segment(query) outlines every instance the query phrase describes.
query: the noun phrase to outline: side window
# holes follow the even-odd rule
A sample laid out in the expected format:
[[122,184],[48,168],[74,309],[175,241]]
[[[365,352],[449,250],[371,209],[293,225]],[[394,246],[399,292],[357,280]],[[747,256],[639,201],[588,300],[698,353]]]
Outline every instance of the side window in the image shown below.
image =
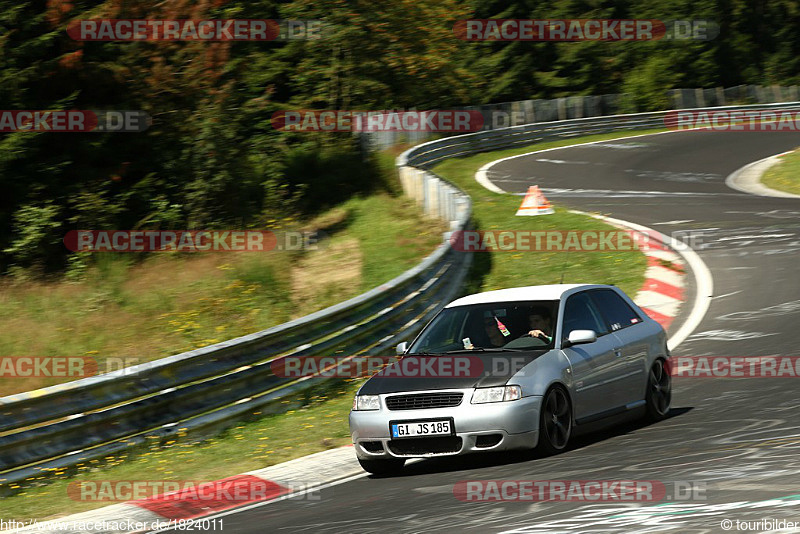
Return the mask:
[[607,289],[598,290],[592,291],[592,298],[611,327],[612,332],[641,322],[641,318],[639,316],[622,297],[618,295],[615,291]]
[[602,320],[598,311],[587,293],[583,292],[569,297],[565,305],[563,333],[564,337],[568,336],[572,330],[593,330],[600,336],[608,333],[608,329]]

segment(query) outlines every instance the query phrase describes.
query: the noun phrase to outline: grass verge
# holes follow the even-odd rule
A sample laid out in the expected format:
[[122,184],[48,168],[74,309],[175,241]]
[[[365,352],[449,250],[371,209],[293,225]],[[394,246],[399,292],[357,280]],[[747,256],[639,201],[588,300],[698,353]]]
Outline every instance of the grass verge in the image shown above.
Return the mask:
[[794,151],[781,157],[779,162],[768,169],[761,178],[761,182],[766,186],[781,191],[800,195],[800,147]]
[[[251,333],[297,318],[360,294],[387,281],[415,265],[440,244],[445,224],[423,217],[411,200],[382,193],[362,198],[354,198],[296,227],[319,228],[328,236],[318,244],[318,250],[181,254],[169,253],[153,254],[138,263],[129,255],[106,253],[98,256],[80,281],[5,283],[0,292],[0,354],[12,356],[88,356],[95,360],[100,373],[190,350]],[[78,377],[4,377],[0,382],[0,396],[39,388]]]
[[[532,251],[505,251],[476,253],[468,288],[469,293],[508,287],[559,283],[563,277],[564,283],[601,283],[614,284],[633,296],[643,283],[646,258],[637,250],[628,251],[564,252]],[[473,222],[477,230],[544,231],[608,231],[614,228],[603,222],[583,215],[570,213],[566,208],[555,206],[555,214],[530,217],[514,216],[522,200],[521,196],[497,194],[487,190],[475,181],[475,173],[481,166],[501,158],[551,148],[581,143],[614,139],[636,134],[656,133],[664,130],[645,131],[597,135],[558,141],[446,160],[433,168],[436,173],[460,187],[473,198]]]
[[[109,503],[75,502],[67,496],[69,482],[111,480],[213,480],[260,468],[349,443],[347,419],[353,396],[361,382],[351,382],[301,409],[242,424],[212,439],[199,443],[178,444],[126,457],[110,458],[110,465],[86,465],[80,474],[43,481],[41,486],[28,488],[3,500],[4,517],[18,519],[48,519],[104,506]],[[590,252],[536,253],[532,252],[510,253],[478,253],[467,292],[519,285],[528,285],[558,282],[565,268],[565,282],[611,282],[629,292],[635,292],[643,281],[646,262],[639,252],[594,253]],[[652,132],[629,132],[573,139],[477,155],[443,162],[435,171],[455,183],[472,196],[474,203],[474,219],[480,229],[514,229],[609,230],[607,225],[589,217],[572,214],[557,206],[555,215],[532,217],[514,217],[522,197],[495,194],[486,190],[474,181],[474,173],[481,166],[498,158],[541,149]],[[383,262],[386,256],[377,256]]]

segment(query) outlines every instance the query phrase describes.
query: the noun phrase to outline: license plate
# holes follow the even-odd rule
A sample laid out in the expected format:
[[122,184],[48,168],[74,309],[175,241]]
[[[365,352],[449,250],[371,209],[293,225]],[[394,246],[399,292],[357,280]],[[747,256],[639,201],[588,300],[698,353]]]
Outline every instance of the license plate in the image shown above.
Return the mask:
[[452,422],[449,420],[430,420],[426,421],[410,421],[394,423],[391,424],[391,433],[393,438],[450,435],[452,434]]

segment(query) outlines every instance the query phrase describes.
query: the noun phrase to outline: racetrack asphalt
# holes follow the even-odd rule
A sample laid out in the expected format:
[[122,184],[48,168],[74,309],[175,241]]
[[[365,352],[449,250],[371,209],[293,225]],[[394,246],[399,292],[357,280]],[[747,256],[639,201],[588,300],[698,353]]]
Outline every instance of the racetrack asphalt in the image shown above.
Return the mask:
[[[754,520],[800,521],[800,378],[675,377],[671,416],[656,424],[631,423],[575,439],[565,453],[541,459],[530,453],[485,455],[417,461],[408,465],[401,476],[386,478],[367,476],[334,484],[318,492],[224,514],[225,532],[357,533],[366,532],[671,532],[691,533],[737,531],[736,521],[750,521],[748,532],[767,532],[772,525]],[[539,185],[549,199],[558,204],[634,222],[687,240],[713,273],[715,295],[700,326],[671,354],[678,356],[800,356],[800,283],[797,264],[800,248],[800,200],[752,196],[726,187],[725,177],[747,163],[800,146],[800,134],[779,132],[695,132],[650,135],[563,148],[505,160],[489,168],[488,179],[508,193],[523,193],[531,185]],[[461,502],[454,495],[453,486],[461,480],[656,480],[666,488],[667,498],[659,503],[571,502]],[[691,304],[696,290],[690,275],[687,299]],[[687,500],[677,490],[691,486],[696,490]]]

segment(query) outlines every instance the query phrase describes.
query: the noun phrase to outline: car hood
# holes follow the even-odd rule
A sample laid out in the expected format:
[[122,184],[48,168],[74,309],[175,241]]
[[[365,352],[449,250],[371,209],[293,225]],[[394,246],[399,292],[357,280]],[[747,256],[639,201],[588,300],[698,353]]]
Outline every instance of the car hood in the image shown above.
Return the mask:
[[[492,353],[461,353],[452,355],[434,356],[408,355],[370,378],[359,391],[359,395],[394,393],[408,391],[416,391],[503,386],[515,374],[525,366],[550,351],[546,349],[520,352]],[[451,362],[450,367],[443,361],[441,366],[437,365],[439,359],[452,359],[461,362],[461,368]],[[448,368],[458,368],[467,372],[447,372]],[[426,363],[428,368],[434,368],[434,373],[420,371],[426,368]]]

